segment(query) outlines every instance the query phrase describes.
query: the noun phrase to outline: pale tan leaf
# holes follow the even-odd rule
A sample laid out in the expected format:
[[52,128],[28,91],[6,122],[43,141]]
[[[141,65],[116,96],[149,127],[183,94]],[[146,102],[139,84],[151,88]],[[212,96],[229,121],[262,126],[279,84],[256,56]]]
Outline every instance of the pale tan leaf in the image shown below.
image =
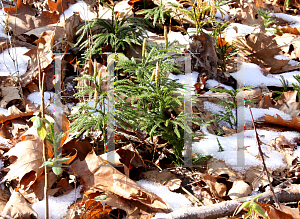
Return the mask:
[[37,218],[37,213],[33,210],[29,204],[25,199],[19,192],[15,191],[14,191],[11,196],[2,213],[5,215],[8,215],[14,218],[25,219]]
[[11,157],[17,157],[17,160],[8,167],[10,170],[4,178],[4,180],[10,181],[14,179],[18,179],[21,185],[21,188],[25,189],[30,187],[41,174],[43,172],[43,168],[41,167],[43,163],[43,149],[42,142],[39,138],[34,140],[22,141],[16,144],[14,148],[13,148],[8,152],[4,155]]
[[167,204],[158,196],[144,189],[137,185],[134,181],[130,179],[120,172],[113,167],[107,164],[107,161],[103,160],[101,157],[97,157],[94,151],[91,151],[86,157],[84,161],[77,160],[71,165],[75,172],[83,178],[84,184],[89,191],[95,191],[99,190],[109,192],[131,202],[133,206],[137,204],[145,206],[150,209],[162,212],[168,212],[169,208]]

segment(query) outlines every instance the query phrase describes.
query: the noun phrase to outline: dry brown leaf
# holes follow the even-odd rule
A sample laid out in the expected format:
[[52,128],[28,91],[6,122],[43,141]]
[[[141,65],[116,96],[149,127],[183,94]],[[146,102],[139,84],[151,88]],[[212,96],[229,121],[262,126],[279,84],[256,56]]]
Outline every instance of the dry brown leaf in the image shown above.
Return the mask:
[[46,25],[55,23],[59,21],[59,14],[56,12],[52,12],[42,11],[40,16],[36,16],[36,11],[28,4],[24,4],[22,0],[17,0],[16,6],[12,8],[8,7],[4,8],[5,12],[9,15],[8,18],[8,22],[15,35],[19,35],[37,27],[44,26]]
[[20,111],[17,107],[13,105],[14,106],[9,107],[8,110],[8,115],[6,116],[2,114],[0,114],[0,124],[13,119],[21,117],[29,116],[33,115],[34,112],[33,111],[29,109],[28,105],[26,105],[26,108],[25,112]]
[[288,114],[293,117],[297,117],[299,115],[300,111],[300,103],[298,102],[297,101],[297,91],[295,90],[293,91],[283,92],[280,98],[275,105],[275,109],[276,108]]
[[[19,193],[20,191],[26,199],[28,201],[32,204],[38,201],[39,201],[43,200],[44,196],[45,179],[45,175],[43,173],[33,184],[28,190],[24,191],[23,189],[19,189]],[[53,172],[49,172],[48,177],[48,184],[49,188],[51,188],[53,184],[57,181],[57,177]],[[48,195],[53,195],[55,194],[50,194],[48,190]]]
[[6,205],[9,200],[10,196],[8,192],[4,192],[1,187],[0,190],[0,211],[1,213],[4,209]]
[[264,30],[260,28],[256,28],[252,33],[245,36],[245,38],[237,38],[233,43],[239,48],[245,48],[249,49],[252,53],[244,58],[248,59],[248,62],[254,63],[258,65],[262,68],[270,68],[270,73],[279,73],[284,72],[287,70],[294,70],[299,68],[299,66],[293,66],[289,64],[289,60],[279,60],[273,57],[280,54],[281,50],[277,44],[277,41],[273,37],[268,35]]
[[2,87],[1,90],[2,94],[2,98],[0,102],[0,107],[5,108],[6,108],[7,105],[15,105],[21,102],[22,100],[22,99],[19,93],[20,93],[20,88],[18,87],[14,87],[10,86],[8,87]]
[[277,113],[275,118],[275,116],[266,115],[266,117],[263,121],[263,122],[271,124],[279,125],[293,128],[298,130],[299,128],[300,130],[300,122],[298,118],[294,117],[293,120],[289,121],[282,119]]
[[298,208],[293,208],[286,206],[282,204],[280,204],[281,211],[283,211],[285,213],[290,214],[293,218],[294,219],[300,219],[300,213]]
[[252,62],[261,66],[262,67],[271,67],[270,72],[272,73],[276,71],[277,71],[283,67],[288,64],[289,60],[278,60],[273,57],[276,55],[278,55],[281,50],[280,49],[277,44],[275,40],[264,31],[258,28],[256,28],[250,35],[246,35],[246,43],[253,53],[246,57]]
[[66,140],[63,146],[63,151],[71,156],[75,154],[76,154],[80,161],[83,161],[88,153],[91,152],[92,148],[92,146],[87,139],[82,141],[78,139],[77,139],[70,138]]
[[201,74],[205,73],[207,77],[207,79],[211,79],[213,78],[217,80],[218,80],[219,75],[217,70],[218,66],[221,62],[217,55],[216,48],[216,43],[214,39],[209,35],[205,33],[200,34],[202,35],[193,35],[192,38],[193,42],[189,44],[190,48],[190,52],[195,53],[195,54],[192,59],[192,62],[193,70],[197,71]]
[[8,125],[9,122],[5,122],[7,123],[2,123],[0,126],[0,136],[4,138],[9,139],[11,138],[11,134],[9,133],[8,128],[9,128]]
[[75,2],[71,0],[60,0],[54,1],[48,0],[48,4],[49,8],[51,11],[55,11],[59,12],[59,15],[63,14],[61,13],[68,9],[70,4]]
[[2,213],[2,214],[7,215],[8,215],[14,218],[25,219],[37,218],[37,213],[33,210],[29,204],[25,199],[19,192],[15,191],[14,191],[11,196]]
[[203,178],[206,183],[209,187],[212,194],[214,194],[217,198],[222,199],[226,194],[227,190],[227,186],[225,184],[217,182],[221,179],[226,179],[223,177],[215,177],[208,174],[207,174],[203,176]]
[[137,150],[135,149],[131,143],[130,144],[122,147],[117,150],[116,151],[120,158],[119,161],[127,167],[125,174],[128,178],[129,176],[129,172],[132,167],[138,168],[139,167],[146,167],[142,158],[139,154]]
[[262,168],[260,167],[251,167],[253,168],[249,168],[244,175],[245,175],[245,181],[249,183],[254,191],[259,191],[257,190],[261,187],[264,187],[269,184],[266,174],[262,174]]
[[[198,186],[193,186],[192,184],[192,189],[195,196],[200,201],[206,206],[208,205],[215,204],[216,202],[214,198],[212,196],[211,191],[210,193],[209,188],[200,187]],[[194,200],[191,201],[194,202]]]
[[101,202],[93,199],[90,199],[86,201],[84,206],[85,210],[81,216],[81,218],[89,219],[96,218],[101,218],[106,214],[107,214],[113,210],[111,207],[106,204],[103,206]]
[[10,170],[4,178],[4,180],[10,181],[14,179],[18,179],[20,183],[22,189],[26,190],[33,184],[43,171],[42,165],[43,163],[43,149],[42,142],[39,138],[34,140],[30,140],[22,141],[16,144],[14,148],[10,149],[10,151],[4,154],[6,156],[13,157],[17,157],[18,159],[8,167]]
[[15,119],[11,120],[12,125],[12,129],[11,132],[14,137],[17,138],[21,135],[20,134],[19,132],[23,132],[27,130],[29,128],[28,124],[25,119],[20,118]]
[[[106,161],[100,157],[97,157],[94,151],[91,151],[86,157],[84,161],[77,160],[71,165],[75,172],[83,178],[84,184],[88,191],[105,191],[120,197],[128,201],[129,200],[132,205],[137,207],[144,206],[153,210],[161,212],[169,212],[169,207],[161,198],[137,185],[134,181],[128,178],[113,167],[107,164],[107,161]],[[121,208],[127,211],[128,209]],[[135,206],[138,204],[140,206]]]
[[245,24],[251,26],[254,24],[258,25],[263,26],[264,22],[261,16],[257,14],[257,7],[253,4],[242,4],[244,5],[240,8],[241,10],[237,12],[236,16],[235,14],[235,19],[236,19],[240,20],[242,24]]
[[292,215],[284,212],[281,210],[277,209],[273,206],[269,204],[262,203],[258,203],[257,201],[258,206],[259,204],[260,206],[263,210],[267,212],[268,219],[294,219]]
[[274,107],[275,104],[273,99],[272,98],[272,93],[268,94],[270,95],[264,95],[260,102],[259,103],[259,108],[268,109],[271,107]]
[[279,27],[281,26],[277,27],[284,33],[288,33],[296,35],[300,35],[300,28],[298,27],[293,27],[295,28],[290,27],[287,23],[286,26],[287,27]]
[[274,38],[281,49],[284,53],[284,55],[288,56],[291,59],[296,59],[300,56],[296,56],[300,54],[300,36],[288,33],[284,33],[282,36],[278,36]]
[[241,180],[234,182],[232,187],[228,192],[228,196],[232,199],[236,199],[248,196],[251,192],[252,191],[250,185],[245,182]]
[[224,161],[213,158],[212,158],[208,160],[207,165],[207,169],[216,176],[223,175],[221,174],[226,174],[229,176],[229,180],[233,182],[237,180],[243,179],[243,175],[229,167]]
[[66,20],[65,24],[65,28],[66,36],[67,41],[72,42],[73,42],[73,40],[76,35],[77,29],[80,24],[80,17],[78,12],[76,13],[75,13],[70,17]]
[[273,138],[269,144],[272,148],[273,147],[279,151],[280,151],[286,148],[293,150],[295,146],[290,142],[282,135],[280,135],[280,136],[274,139]]
[[[31,59],[30,66],[29,70],[25,74],[21,76],[21,81],[22,87],[24,87],[32,81],[32,79],[37,77],[38,73],[38,61],[37,57],[39,57],[40,61],[40,65],[42,70],[46,69],[52,62],[53,60],[53,44],[55,41],[60,42],[64,38],[65,34],[64,28],[60,27],[56,27],[54,31],[49,30],[42,33],[39,39],[33,42],[37,44],[37,46],[36,47],[30,50],[26,53],[23,55],[28,55]],[[52,83],[52,87],[54,86]]]

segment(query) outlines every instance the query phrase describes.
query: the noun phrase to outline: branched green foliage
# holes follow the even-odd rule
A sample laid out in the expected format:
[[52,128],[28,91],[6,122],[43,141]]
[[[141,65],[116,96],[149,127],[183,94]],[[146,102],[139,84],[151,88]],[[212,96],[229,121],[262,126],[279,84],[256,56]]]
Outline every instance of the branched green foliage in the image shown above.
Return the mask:
[[[59,133],[55,132],[54,127],[55,123],[50,123],[47,119],[39,117],[37,113],[30,119],[33,123],[33,126],[37,131],[38,136],[43,140],[45,139],[52,144],[54,151],[54,158],[49,158],[47,162],[46,160],[43,164],[43,166],[51,166],[53,171],[57,176],[59,179],[59,176],[62,172],[61,163],[70,159],[71,158],[61,158],[62,154],[58,153],[58,149],[60,146],[61,139],[64,137],[64,133],[62,132]],[[49,126],[49,131],[47,132],[45,124],[47,123]]]
[[264,26],[267,28],[278,22],[279,21],[277,21],[271,18],[273,17],[269,15],[270,13],[270,11],[265,11],[260,8],[258,8],[258,12],[257,13],[263,18],[264,22]]
[[133,122],[131,125],[136,128],[146,132],[153,140],[153,136],[161,135],[163,139],[168,140],[171,145],[173,145],[173,149],[175,156],[174,161],[178,164],[182,164],[182,154],[184,143],[184,131],[190,132],[192,137],[196,136],[188,126],[185,126],[185,121],[189,121],[200,126],[204,123],[201,118],[196,117],[186,118],[183,113],[182,108],[183,110],[183,95],[181,95],[179,89],[183,89],[183,85],[180,84],[173,80],[171,80],[164,75],[160,70],[158,62],[157,62],[156,67],[150,76],[147,72],[142,73],[143,77],[131,76],[134,78],[135,82],[125,79],[117,81],[115,92],[117,96],[117,99],[121,99],[121,94],[126,99],[131,98],[130,112],[136,115],[128,119],[122,118],[124,120]]
[[[80,49],[88,48],[88,50],[85,54],[87,58],[91,54],[95,54],[102,51],[102,47],[110,44],[115,53],[119,49],[125,50],[128,46],[134,49],[132,45],[141,45],[141,37],[148,34],[145,29],[148,25],[145,19],[138,17],[127,17],[126,13],[123,18],[119,18],[117,14],[115,13],[114,8],[106,4],[111,10],[112,14],[112,20],[97,18],[91,21],[87,21],[85,24],[81,26],[77,32],[80,36],[76,45],[76,46],[80,44]],[[89,42],[89,36],[92,32],[92,42]],[[87,39],[84,41],[82,40],[86,37]]]
[[237,48],[233,45],[231,45],[225,41],[222,37],[222,33],[226,28],[228,26],[228,22],[224,23],[225,24],[215,21],[217,22],[214,22],[215,27],[214,27],[212,32],[210,35],[215,39],[216,43],[216,47],[218,56],[222,61],[219,67],[224,71],[226,71],[226,64],[228,60],[230,60],[237,55],[240,51],[245,50],[246,49],[239,49]]
[[62,158],[62,154],[60,153],[58,153],[58,148],[60,147],[60,143],[63,137],[64,137],[64,133],[62,132],[59,133],[55,132],[54,127],[55,123],[49,123],[47,120],[47,122],[49,125],[50,129],[48,133],[47,132],[46,140],[52,144],[53,145],[54,153],[54,158],[49,158],[48,161],[44,162],[43,165],[52,167],[53,172],[58,176],[62,173],[61,163],[65,161],[67,161],[71,158]]
[[287,92],[289,84],[288,80],[287,80],[281,75],[280,74],[281,79],[278,79],[281,81],[283,88],[283,91],[272,91],[275,92],[273,93],[280,95],[274,99],[276,100],[276,101],[280,99],[283,93],[284,90],[284,92]]
[[[225,93],[229,94],[231,98],[225,99],[220,102],[219,105],[224,105],[225,110],[223,111],[219,111],[219,113],[212,114],[217,117],[216,122],[224,121],[228,123],[232,129],[236,128],[237,120],[236,122],[237,106],[238,108],[237,102],[235,98],[238,93],[244,90],[242,89],[232,90],[216,88],[210,88],[211,91],[219,92],[221,93]],[[246,90],[251,90],[251,86],[247,86],[243,88]],[[253,100],[246,100],[244,104],[250,103]]]
[[279,22],[271,18],[273,17],[269,15],[270,13],[270,11],[264,11],[263,9],[259,8],[257,13],[263,18],[264,22],[265,29],[266,28],[273,27],[273,30],[266,29],[268,30],[265,31],[269,32],[274,33],[277,31],[281,33],[283,33],[281,29],[280,29],[273,24],[277,23]]
[[240,205],[239,209],[234,212],[234,215],[237,215],[242,209],[247,208],[248,208],[248,211],[244,217],[245,218],[254,218],[254,214],[256,214],[262,216],[264,218],[268,218],[266,214],[262,208],[255,202],[261,195],[258,195],[258,196],[254,198],[249,201],[245,202]]
[[124,56],[119,56],[116,68],[114,69],[118,70],[122,69],[127,72],[131,75],[135,75],[141,80],[144,78],[150,78],[152,73],[155,68],[155,63],[158,62],[160,67],[160,71],[163,75],[168,72],[181,73],[178,69],[178,65],[177,65],[172,61],[177,57],[168,55],[167,53],[172,52],[177,54],[182,53],[179,49],[181,46],[174,45],[176,41],[168,43],[167,48],[154,42],[149,42],[147,47],[152,49],[145,49],[144,55],[142,59],[132,57],[131,59]]
[[[224,3],[220,1],[201,1],[183,0],[185,1],[181,1],[181,5],[178,5],[170,3],[172,5],[178,10],[181,12],[177,16],[184,14],[188,16],[191,20],[195,22],[196,30],[196,35],[200,34],[202,30],[201,29],[204,25],[213,21],[214,21],[215,16],[216,12],[217,9],[221,10],[220,6]],[[192,10],[188,10],[183,6],[186,5],[192,6]],[[210,15],[210,19],[208,19],[207,15]]]
[[298,83],[299,84],[293,83],[292,84],[294,88],[294,91],[295,89],[298,93],[297,94],[298,98],[298,102],[300,102],[300,75],[293,75],[293,76],[296,80]]
[[97,75],[97,69],[94,67],[95,71],[94,76],[86,75],[86,74],[81,77],[77,78],[73,80],[84,80],[92,82],[96,88],[86,85],[82,86],[75,87],[81,89],[81,90],[74,95],[83,98],[88,95],[90,101],[94,97],[93,101],[95,105],[91,106],[87,103],[82,103],[77,107],[78,111],[70,116],[71,119],[75,119],[71,124],[70,132],[78,132],[77,137],[83,133],[83,132],[87,131],[87,136],[90,130],[92,129],[101,131],[104,138],[104,143],[106,139],[107,112],[105,110],[105,103],[104,101],[108,92],[101,90],[101,82],[103,78],[100,72]]
[[169,10],[164,10],[165,4],[162,3],[162,0],[159,6],[152,8],[154,9],[150,9],[142,10],[135,13],[138,14],[145,14],[145,19],[153,19],[153,26],[155,26],[158,20],[158,23],[164,25],[166,19],[171,17],[170,14],[171,11]]

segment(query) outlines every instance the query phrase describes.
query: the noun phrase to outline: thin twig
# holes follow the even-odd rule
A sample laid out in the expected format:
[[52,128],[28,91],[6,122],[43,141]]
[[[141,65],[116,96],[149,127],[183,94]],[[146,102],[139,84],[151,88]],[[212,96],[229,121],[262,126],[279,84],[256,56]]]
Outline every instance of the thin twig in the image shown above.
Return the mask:
[[[45,112],[44,95],[44,89],[45,73],[42,74],[40,63],[40,61],[38,53],[37,52],[37,56],[39,75],[39,82],[41,97],[41,117],[42,119],[45,118]],[[49,217],[48,197],[48,169],[46,164],[45,166],[45,185],[44,189],[45,207],[45,219],[48,219]],[[43,139],[43,157],[45,163],[47,160],[47,152],[46,143],[46,139],[47,138]]]
[[267,169],[265,162],[263,153],[261,147],[261,142],[258,136],[258,135],[254,121],[252,113],[250,106],[248,106],[249,112],[250,110],[250,114],[252,121],[253,126],[255,133],[257,142],[260,156],[261,156],[262,161],[263,165],[263,169],[266,173],[267,177],[270,187],[271,193],[272,191],[274,201],[277,206],[277,208],[281,209],[280,206],[279,202],[276,195],[275,194],[274,189],[271,183],[270,178],[270,174]]

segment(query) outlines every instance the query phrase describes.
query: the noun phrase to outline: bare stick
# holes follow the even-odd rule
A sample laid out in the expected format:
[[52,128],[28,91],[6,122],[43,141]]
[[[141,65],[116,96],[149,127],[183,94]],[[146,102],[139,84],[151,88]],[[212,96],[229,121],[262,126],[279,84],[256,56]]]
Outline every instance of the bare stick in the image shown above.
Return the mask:
[[[42,119],[45,118],[45,114],[44,95],[44,89],[45,73],[42,75],[39,56],[37,53],[38,66],[39,74],[39,82],[41,97],[41,117]],[[45,166],[45,185],[44,189],[45,207],[45,219],[49,219],[49,215],[48,198],[48,169],[46,165]],[[45,163],[47,160],[47,152],[46,143],[46,139],[47,138],[43,139],[43,157]]]
[[267,169],[264,158],[263,153],[261,147],[261,142],[258,136],[258,135],[254,121],[251,109],[250,110],[250,106],[248,106],[248,108],[250,112],[251,117],[253,126],[255,133],[258,146],[259,153],[261,157],[263,165],[263,169],[266,173],[267,177],[270,187],[271,192],[272,192],[275,203],[280,210],[280,205],[276,195],[275,194],[273,187],[270,180],[270,175]]

